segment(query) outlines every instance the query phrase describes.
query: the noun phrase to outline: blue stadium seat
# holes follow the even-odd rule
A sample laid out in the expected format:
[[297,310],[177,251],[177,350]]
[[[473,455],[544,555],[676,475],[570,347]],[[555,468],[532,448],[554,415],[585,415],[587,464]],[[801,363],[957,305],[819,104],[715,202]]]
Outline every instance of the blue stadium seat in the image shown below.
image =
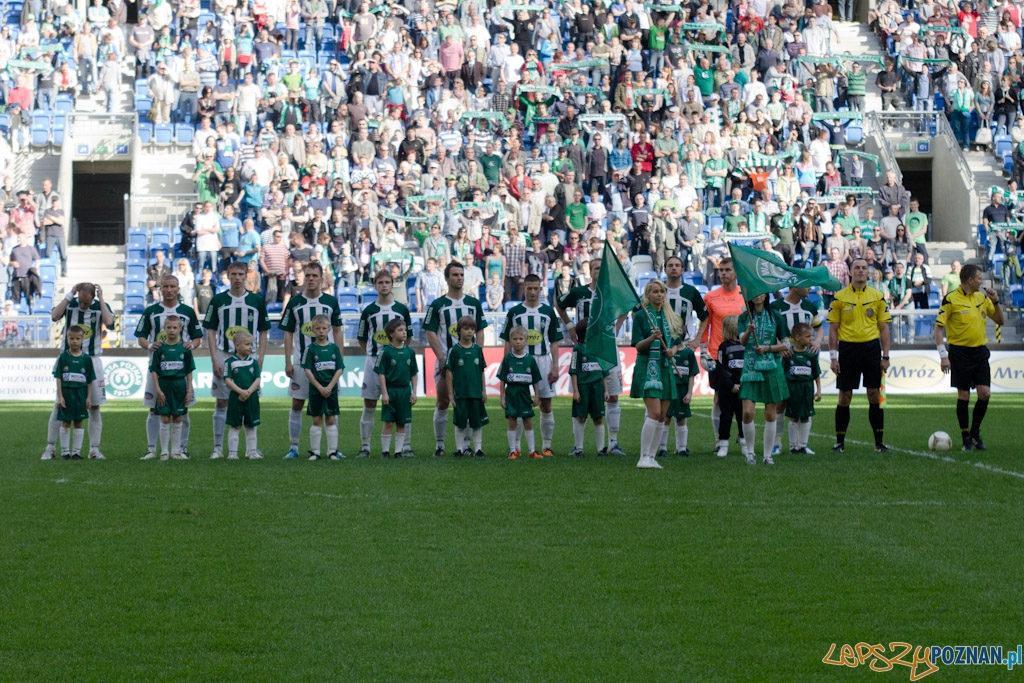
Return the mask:
[[141,79],[136,79],[134,88],[135,96],[138,97],[149,97],[148,88],[148,81],[144,78],[139,78]]
[[52,132],[52,142],[55,146],[59,147],[63,145],[65,134],[65,130],[64,126],[55,127]]
[[272,302],[267,304],[267,311],[268,315],[281,314],[283,310],[283,306],[281,302]]
[[189,124],[184,124],[180,123],[175,125],[175,137],[176,141],[179,146],[188,146],[192,145],[194,137],[194,128]]
[[50,263],[52,264],[40,264],[38,268],[41,280],[44,282],[56,282],[57,278],[57,265]]
[[139,298],[144,299],[145,297],[146,289],[144,285],[131,284],[126,287],[125,295],[126,299],[135,298]]
[[138,315],[144,312],[145,308],[145,301],[144,297],[128,296],[125,300],[124,314],[129,315]]
[[378,294],[373,287],[364,287],[359,290],[359,295],[361,303],[364,306],[377,301]]
[[167,227],[157,227],[152,229],[150,236],[150,242],[151,248],[159,246],[170,247],[172,240],[171,238],[172,234],[171,229]]
[[51,297],[51,298],[55,296],[55,280],[47,280],[42,282],[41,295],[45,297]]
[[59,113],[69,113],[73,111],[74,107],[74,101],[70,96],[63,94],[58,94],[58,95],[55,101],[55,111]]
[[41,110],[35,110],[32,114],[30,125],[34,128],[50,128],[51,117],[49,112]]
[[517,305],[523,302],[520,301],[508,301],[503,304],[503,310],[506,312]]
[[172,144],[173,140],[173,126],[168,123],[163,123],[154,125],[154,143],[158,146],[168,146]]
[[695,286],[703,284],[703,274],[699,271],[687,271],[683,273],[682,278],[683,282]]
[[34,302],[33,305],[34,310],[38,311],[51,310],[53,307],[53,301],[52,297],[42,296]]
[[268,337],[270,341],[279,342],[283,342],[284,338],[285,332],[279,328],[276,324],[270,326]]
[[857,144],[863,142],[863,128],[861,124],[857,123],[851,123],[846,130],[846,143]]
[[0,117],[0,130],[5,136],[9,133],[10,127],[10,116],[6,114],[2,114]]
[[1012,141],[1009,135],[1001,134],[1003,135],[996,135],[993,139],[995,152],[997,156],[1004,157],[1008,154],[1012,153]]
[[358,291],[356,288],[348,287],[341,287],[336,290],[336,297],[342,306],[349,305],[356,306],[358,310]]
[[938,309],[941,303],[939,292],[933,289],[929,291],[928,298],[928,307],[931,309]]
[[145,145],[151,144],[153,139],[153,124],[146,122],[140,122],[138,125],[139,140]]
[[31,130],[31,146],[35,148],[42,148],[50,146],[50,130],[48,127],[44,128],[39,128],[33,127]]
[[129,263],[136,263],[147,264],[148,258],[148,247],[129,247],[127,252]]
[[144,286],[147,280],[147,276],[145,270],[136,268],[129,268],[126,278],[126,284],[131,284],[140,283]]
[[144,119],[152,107],[153,102],[151,98],[147,97],[142,97],[136,96],[134,101],[135,105],[135,109],[141,119]]

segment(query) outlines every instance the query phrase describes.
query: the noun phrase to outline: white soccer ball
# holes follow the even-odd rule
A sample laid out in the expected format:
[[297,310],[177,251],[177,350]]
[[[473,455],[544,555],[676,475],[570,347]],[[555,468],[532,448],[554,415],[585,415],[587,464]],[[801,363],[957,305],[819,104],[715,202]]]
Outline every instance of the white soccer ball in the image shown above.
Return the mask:
[[941,431],[937,431],[930,436],[928,442],[929,448],[934,451],[947,451],[951,449],[952,445],[952,439],[948,433]]

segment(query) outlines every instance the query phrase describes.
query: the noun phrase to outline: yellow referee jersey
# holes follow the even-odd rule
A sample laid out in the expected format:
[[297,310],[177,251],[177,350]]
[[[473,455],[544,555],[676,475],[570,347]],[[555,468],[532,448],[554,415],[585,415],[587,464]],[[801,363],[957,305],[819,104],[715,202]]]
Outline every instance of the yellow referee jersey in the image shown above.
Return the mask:
[[[891,314],[881,292],[869,286],[857,291],[851,285],[837,292],[831,304],[827,319],[831,325],[839,324],[838,340],[844,342],[866,342],[879,339],[878,323],[887,323],[891,321]],[[870,316],[867,311],[874,311]]]
[[984,292],[979,291],[969,295],[964,292],[961,286],[947,293],[941,304],[935,325],[945,328],[948,344],[967,347],[978,347],[987,345],[986,318],[992,318],[996,307]]

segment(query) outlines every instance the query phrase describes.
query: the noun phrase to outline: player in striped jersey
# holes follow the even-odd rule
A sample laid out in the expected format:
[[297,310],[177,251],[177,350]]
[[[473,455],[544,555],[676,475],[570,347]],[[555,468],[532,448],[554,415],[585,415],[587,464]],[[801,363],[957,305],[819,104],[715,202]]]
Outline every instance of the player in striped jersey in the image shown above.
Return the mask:
[[540,422],[542,441],[542,454],[546,457],[552,457],[551,444],[555,430],[555,423],[551,405],[559,372],[558,360],[559,354],[559,342],[563,337],[554,308],[540,301],[541,281],[537,275],[531,274],[524,278],[525,300],[508,311],[504,327],[500,336],[505,342],[505,355],[511,353],[510,331],[519,325],[527,331],[527,350],[535,359],[541,372],[541,380],[538,386],[538,396],[540,400]]
[[303,292],[290,298],[279,323],[279,329],[284,330],[285,372],[291,380],[289,394],[292,400],[288,424],[290,447],[284,459],[298,458],[304,406],[309,394],[309,382],[304,370],[300,366],[305,350],[315,339],[312,327],[312,319],[318,315],[328,316],[331,326],[328,335],[328,343],[334,343],[343,354],[343,332],[340,307],[336,297],[322,293],[323,266],[317,262],[311,262],[303,266],[304,286]]
[[436,299],[428,307],[423,326],[427,342],[436,356],[434,374],[436,401],[433,419],[436,447],[434,457],[443,457],[445,448],[445,439],[448,423],[448,409],[451,398],[448,394],[444,366],[448,351],[454,343],[458,343],[457,323],[460,318],[467,315],[477,320],[477,345],[484,346],[484,329],[487,325],[480,302],[474,297],[464,294],[464,266],[455,260],[447,265],[444,272],[448,288],[447,294]]
[[[807,350],[812,354],[818,354],[824,337],[824,328],[822,324],[824,317],[815,304],[807,299],[809,288],[805,287],[791,287],[785,297],[777,299],[771,303],[771,308],[781,314],[791,331],[797,323],[803,323],[811,326],[813,331],[813,338]],[[787,420],[790,452],[794,452],[794,445],[799,442],[796,423]],[[782,453],[782,437],[781,430],[777,430],[775,444],[772,451],[774,456]],[[785,415],[786,401],[777,404],[776,415]]]
[[[683,321],[684,339],[693,350],[699,349],[699,342],[708,323],[709,314],[702,297],[697,289],[691,285],[682,282],[681,278],[684,268],[684,261],[678,256],[671,256],[665,261],[666,287],[666,303]],[[657,457],[664,457],[667,453],[667,448],[670,429],[666,428],[662,432],[660,444]],[[695,334],[692,326],[694,313],[698,320],[698,327]],[[672,418],[666,418],[666,426],[670,428]],[[682,450],[677,442],[677,451]],[[680,365],[679,369],[686,369]]]
[[[196,314],[190,306],[179,302],[179,282],[173,274],[163,277],[160,284],[161,300],[145,309],[136,329],[135,334],[140,347],[147,350],[151,360],[153,354],[162,344],[167,337],[163,329],[165,320],[173,316],[180,318],[182,324],[181,335],[185,347],[193,351],[201,346],[203,333]],[[146,422],[147,442],[148,450],[143,459],[152,459],[149,455],[155,456],[161,420],[155,413],[155,390],[152,380],[152,373],[147,373],[147,377],[143,405],[150,410]],[[187,411],[181,421],[181,455],[187,458],[187,447],[190,430],[190,417]],[[194,392],[188,408],[195,405]]]
[[[602,263],[600,259],[592,259],[590,263],[591,285],[574,287],[556,302],[557,310],[568,331],[573,344],[577,343],[576,333],[567,311],[570,307],[575,307],[577,321],[589,317],[591,298],[596,287]],[[618,364],[609,371],[605,380],[608,397],[606,412],[609,442],[608,453],[612,455],[626,455],[617,444],[617,437],[620,425],[621,409],[618,402],[622,389],[621,368]],[[615,326],[617,332],[626,316],[622,316]]]
[[[51,310],[51,318],[55,323],[63,318],[65,323],[61,351],[67,351],[67,330],[74,326],[82,327],[84,334],[82,350],[92,358],[97,381],[90,385],[90,407],[88,425],[90,448],[89,458],[105,459],[99,449],[102,435],[102,421],[99,408],[106,402],[105,383],[102,360],[102,345],[103,327],[112,328],[114,324],[114,316],[109,306],[104,302],[101,287],[89,283],[78,283]],[[61,424],[57,419],[57,410],[55,405],[48,425],[47,442],[42,459],[47,460],[53,458]]]
[[[394,301],[392,293],[395,280],[388,269],[382,269],[374,276],[374,285],[378,295],[377,300],[364,308],[361,313],[357,336],[358,343],[366,356],[361,394],[364,401],[364,406],[360,421],[361,448],[356,457],[368,457],[370,453],[370,441],[374,427],[374,418],[377,402],[381,395],[378,375],[375,369],[378,356],[385,346],[390,344],[385,328],[388,322],[397,318],[403,318],[408,330],[413,329],[409,309],[403,304]],[[411,446],[411,423],[406,425],[402,456],[407,457],[414,456]]]
[[270,325],[267,315],[265,301],[260,295],[246,291],[247,264],[236,260],[227,267],[230,289],[214,296],[206,312],[203,323],[206,333],[206,341],[211,357],[213,376],[211,395],[217,400],[213,416],[214,449],[211,459],[223,457],[224,438],[226,425],[228,400],[231,390],[223,381],[224,363],[234,351],[233,335],[242,329],[259,338],[257,357],[260,367],[263,368]]

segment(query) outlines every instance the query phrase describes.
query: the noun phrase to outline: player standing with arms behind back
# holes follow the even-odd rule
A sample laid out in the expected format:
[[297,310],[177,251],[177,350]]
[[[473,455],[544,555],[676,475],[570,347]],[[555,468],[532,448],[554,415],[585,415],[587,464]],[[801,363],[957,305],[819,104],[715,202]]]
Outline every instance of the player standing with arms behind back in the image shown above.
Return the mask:
[[[61,351],[68,351],[67,332],[76,325],[83,330],[83,342],[82,349],[92,360],[96,382],[89,384],[90,400],[88,432],[90,444],[89,459],[105,459],[99,449],[102,433],[102,419],[100,415],[100,406],[106,403],[104,374],[102,360],[102,327],[113,328],[114,316],[109,306],[104,302],[101,287],[88,283],[81,283],[74,286],[52,310],[51,319],[55,322],[64,317],[65,325]],[[48,460],[53,458],[60,425],[55,406],[48,425],[47,444],[41,459]]]
[[551,403],[558,377],[559,342],[563,337],[554,308],[540,301],[541,281],[537,275],[529,274],[524,279],[525,300],[508,311],[501,337],[505,342],[505,354],[511,353],[510,330],[519,325],[527,331],[527,350],[536,360],[541,373],[541,380],[538,386],[538,395],[540,399],[540,427],[542,443],[541,454],[547,457],[552,457],[551,443],[556,429]]
[[[370,441],[372,437],[374,425],[374,415],[381,393],[375,366],[381,351],[390,343],[385,328],[388,322],[394,319],[401,318],[405,323],[407,330],[413,329],[409,308],[393,299],[394,279],[389,270],[383,268],[374,277],[374,286],[378,295],[376,301],[364,307],[361,313],[357,335],[357,340],[366,357],[363,376],[362,395],[364,405],[360,421],[361,448],[357,454],[358,458],[368,457],[370,453]],[[411,422],[405,425],[404,450],[403,457],[410,457],[414,455],[411,446]]]
[[889,367],[890,329],[891,314],[881,292],[867,285],[869,268],[865,259],[855,259],[851,266],[851,284],[836,293],[828,314],[831,369],[836,376],[839,393],[835,418],[836,442],[832,450],[837,453],[844,453],[846,432],[850,421],[850,407],[853,391],[859,388],[862,375],[869,403],[869,419],[874,435],[876,452],[888,453],[889,449],[883,444],[884,414],[880,404],[882,375]]
[[245,287],[247,264],[236,260],[226,268],[231,289],[214,296],[209,305],[203,323],[207,336],[207,344],[211,357],[213,376],[211,395],[217,400],[213,416],[213,452],[210,459],[220,459],[223,455],[228,402],[232,390],[224,381],[224,363],[230,355],[235,353],[234,338],[235,333],[244,330],[254,337],[259,336],[257,358],[259,366],[263,367],[270,324],[267,316],[265,302],[260,295],[248,292]]
[[[330,321],[327,344],[336,344],[342,354],[343,338],[339,303],[335,297],[322,293],[323,268],[318,262],[311,262],[303,266],[305,288],[303,293],[290,297],[279,323],[279,328],[284,331],[285,363],[285,372],[291,380],[289,393],[292,403],[288,424],[290,447],[284,459],[298,458],[302,426],[302,410],[307,399],[313,396],[307,376],[301,366],[301,361],[306,350],[313,342],[314,336],[312,320],[319,315],[326,315]],[[319,443],[315,448],[311,448],[311,452],[319,453]]]
[[444,366],[449,349],[458,342],[457,323],[463,316],[471,316],[477,321],[477,344],[482,347],[484,342],[484,329],[487,325],[481,305],[478,299],[463,292],[464,278],[464,269],[461,263],[453,261],[447,265],[444,272],[448,287],[447,294],[436,299],[429,305],[423,324],[427,342],[435,354],[436,360],[434,373],[436,401],[433,419],[436,447],[434,457],[443,457],[445,447],[445,439],[448,423],[448,409],[451,399],[448,392]]
[[[990,396],[990,353],[987,347],[986,318],[990,318],[998,325],[1004,325],[1005,319],[996,293],[990,289],[981,290],[982,269],[970,263],[962,267],[960,274],[960,287],[946,294],[941,304],[934,331],[942,372],[951,374],[951,385],[957,389],[957,415],[963,442],[962,451],[987,450],[980,436],[980,428],[986,412]],[[977,388],[977,397],[972,422],[968,427],[968,408],[971,388]],[[949,345],[948,351],[943,342],[943,329]]]

